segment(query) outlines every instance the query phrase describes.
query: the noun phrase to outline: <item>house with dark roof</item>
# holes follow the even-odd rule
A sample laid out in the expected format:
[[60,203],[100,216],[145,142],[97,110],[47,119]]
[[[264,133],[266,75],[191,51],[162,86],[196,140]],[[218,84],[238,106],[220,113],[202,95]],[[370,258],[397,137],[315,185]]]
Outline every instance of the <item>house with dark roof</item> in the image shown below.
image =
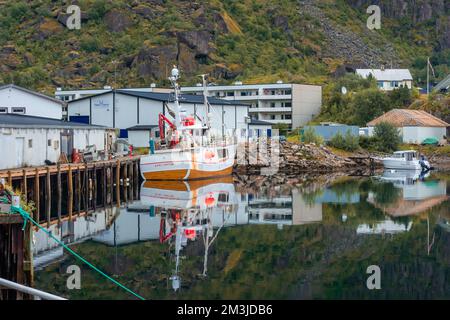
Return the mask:
[[50,118],[59,120],[63,119],[65,111],[66,105],[63,101],[54,98],[41,93],[30,90],[13,84],[0,86],[0,114],[26,115]]
[[433,88],[433,91],[437,92],[446,93],[450,92],[450,73],[449,75]]
[[368,123],[369,131],[369,136],[373,135],[375,126],[383,122],[386,122],[398,128],[403,138],[403,142],[406,143],[421,144],[426,138],[436,138],[439,140],[446,136],[447,129],[450,125],[444,121],[422,110],[398,109],[393,109]]
[[[158,125],[159,113],[163,114],[170,117],[171,110],[174,110],[174,97],[173,93],[155,92],[150,92],[146,91],[111,89],[95,95],[86,96],[82,98],[73,100],[68,102],[68,115],[69,121],[103,126],[120,129],[120,136],[124,138],[128,138],[128,129],[136,126],[147,125],[154,126]],[[232,101],[228,101],[212,97],[207,97],[212,108],[211,112],[212,118],[212,127],[220,130],[235,129],[247,129],[248,126],[246,122],[249,105]],[[182,94],[180,98],[180,103],[181,107],[188,115],[196,113],[201,118],[206,117],[207,111],[203,102],[205,98],[201,95]]]
[[3,155],[0,159],[0,169],[9,169],[34,166],[41,166],[48,162],[57,163],[62,153],[65,153],[70,158],[74,149],[84,150],[89,146],[95,145],[95,148],[106,153],[110,150],[114,138],[114,133],[109,128],[81,123],[73,123],[49,118],[12,114],[0,114],[0,149]]

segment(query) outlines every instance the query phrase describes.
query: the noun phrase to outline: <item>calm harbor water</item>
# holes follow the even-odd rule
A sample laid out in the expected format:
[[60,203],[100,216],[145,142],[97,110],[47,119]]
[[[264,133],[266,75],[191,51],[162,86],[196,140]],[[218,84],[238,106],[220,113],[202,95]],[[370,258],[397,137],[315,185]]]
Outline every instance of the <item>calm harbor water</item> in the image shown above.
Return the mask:
[[[273,185],[269,183],[251,183],[247,186],[225,179],[191,183],[145,183],[140,190],[141,200],[130,204],[125,208],[103,211],[52,228],[53,234],[67,242],[72,243],[71,247],[98,267],[147,299],[450,299],[450,173],[434,173],[423,178],[414,172],[386,172],[376,177],[315,177],[296,184]],[[36,234],[35,260],[36,268],[36,287],[73,299],[134,299],[130,295],[114,285],[58,248],[41,233]],[[67,269],[73,263],[81,267],[81,290],[66,289]],[[366,268],[372,265],[380,266],[381,273],[381,290],[368,290],[366,284],[368,276]]]

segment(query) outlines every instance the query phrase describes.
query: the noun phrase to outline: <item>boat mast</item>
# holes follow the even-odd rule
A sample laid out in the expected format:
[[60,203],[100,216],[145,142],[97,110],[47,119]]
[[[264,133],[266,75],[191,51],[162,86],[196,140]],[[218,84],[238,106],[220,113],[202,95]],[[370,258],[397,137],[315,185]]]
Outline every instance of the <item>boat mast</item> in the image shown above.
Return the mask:
[[177,82],[179,78],[179,72],[178,68],[174,65],[169,78],[174,89],[174,97],[175,111],[174,109],[175,117],[175,125],[178,130],[182,127],[180,114],[181,108],[179,102],[179,86]]
[[206,120],[205,122],[207,127],[210,128],[210,114],[211,110],[210,109],[210,105],[208,101],[208,91],[207,87],[206,74],[203,74],[201,75],[202,79],[203,89],[204,103],[206,114]]

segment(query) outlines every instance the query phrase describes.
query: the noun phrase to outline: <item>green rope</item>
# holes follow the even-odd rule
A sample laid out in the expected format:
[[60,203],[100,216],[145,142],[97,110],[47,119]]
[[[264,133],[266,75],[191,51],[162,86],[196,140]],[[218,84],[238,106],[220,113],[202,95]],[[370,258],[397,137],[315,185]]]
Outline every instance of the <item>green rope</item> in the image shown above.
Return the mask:
[[91,268],[99,273],[106,278],[133,295],[141,300],[145,300],[144,298],[123,285],[93,265],[81,256],[68,247],[68,246],[56,238],[48,231],[44,228],[30,216],[27,212],[20,208],[12,207],[12,212],[18,212],[24,218],[25,222],[29,220],[43,231],[50,237],[64,248],[73,255],[80,260],[86,264]]

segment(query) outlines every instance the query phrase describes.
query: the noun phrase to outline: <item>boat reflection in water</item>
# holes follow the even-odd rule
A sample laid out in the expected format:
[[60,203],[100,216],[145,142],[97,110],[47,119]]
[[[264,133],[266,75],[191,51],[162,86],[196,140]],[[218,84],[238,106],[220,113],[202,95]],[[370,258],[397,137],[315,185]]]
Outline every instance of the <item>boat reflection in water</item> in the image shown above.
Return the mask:
[[370,192],[368,201],[387,214],[393,217],[399,217],[417,215],[442,203],[448,199],[447,192],[447,183],[443,180],[429,179],[430,173],[424,174],[420,171],[403,170],[387,170],[378,178],[381,183],[378,192]]

